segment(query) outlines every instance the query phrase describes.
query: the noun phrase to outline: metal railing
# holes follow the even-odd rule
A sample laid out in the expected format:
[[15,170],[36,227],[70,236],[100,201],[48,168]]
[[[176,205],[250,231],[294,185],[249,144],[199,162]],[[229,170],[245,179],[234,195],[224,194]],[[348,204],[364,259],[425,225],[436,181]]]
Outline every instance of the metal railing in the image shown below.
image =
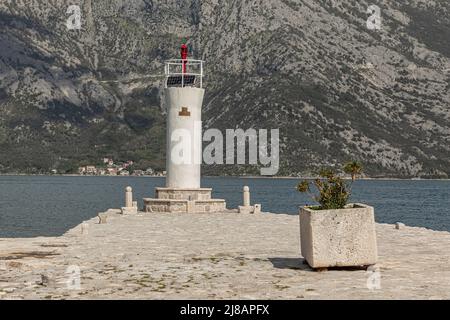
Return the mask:
[[[175,76],[181,76],[182,83],[181,84],[182,87],[185,87],[185,76],[193,76],[197,79],[198,76],[199,80],[198,85],[201,89],[203,86],[203,61],[201,60],[185,59],[187,60],[179,59],[173,59],[165,61],[165,73],[166,77],[165,86],[167,89],[167,81],[170,77]],[[194,82],[193,86],[196,86],[197,81]]]

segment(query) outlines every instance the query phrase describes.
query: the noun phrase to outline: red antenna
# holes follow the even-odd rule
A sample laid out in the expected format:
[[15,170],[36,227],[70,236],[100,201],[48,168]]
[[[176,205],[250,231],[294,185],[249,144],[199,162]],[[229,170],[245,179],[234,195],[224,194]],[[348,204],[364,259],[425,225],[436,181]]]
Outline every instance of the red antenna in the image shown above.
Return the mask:
[[188,52],[188,48],[186,44],[182,44],[181,49],[181,58],[183,61],[183,69],[182,73],[185,74],[187,71],[187,64]]

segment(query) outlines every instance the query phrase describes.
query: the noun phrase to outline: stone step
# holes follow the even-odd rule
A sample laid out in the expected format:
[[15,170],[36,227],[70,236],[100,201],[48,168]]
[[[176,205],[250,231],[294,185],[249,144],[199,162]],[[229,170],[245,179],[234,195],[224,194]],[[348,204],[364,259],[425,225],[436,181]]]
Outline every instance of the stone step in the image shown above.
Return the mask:
[[212,189],[210,188],[187,189],[165,188],[156,188],[155,195],[155,199],[186,200],[210,200],[211,198]]
[[203,213],[222,212],[226,210],[226,201],[222,199],[194,200],[192,201],[189,200],[161,199],[144,199],[144,212],[175,213]]

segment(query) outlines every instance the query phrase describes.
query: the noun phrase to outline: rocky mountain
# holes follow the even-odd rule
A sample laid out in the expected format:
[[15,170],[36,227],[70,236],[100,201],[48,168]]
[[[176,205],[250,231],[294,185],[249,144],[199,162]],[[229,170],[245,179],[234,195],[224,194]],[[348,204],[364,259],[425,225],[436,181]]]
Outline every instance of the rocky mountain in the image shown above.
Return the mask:
[[[163,168],[165,139],[164,108],[160,102],[164,60],[176,57],[183,38],[188,38],[194,56],[206,61],[206,95],[204,107],[205,128],[251,128],[280,129],[280,175],[310,174],[322,166],[335,166],[352,159],[361,160],[370,176],[446,177],[450,175],[450,8],[448,0],[361,0],[164,0],[79,0],[0,0],[0,171],[37,173],[57,169],[62,172],[70,172],[79,165],[97,162],[104,156],[137,161],[137,167]],[[258,172],[254,166],[205,167],[205,173],[241,174]],[[72,13],[68,7],[78,3],[81,10],[81,29],[69,30],[66,24]],[[374,13],[367,8],[377,4],[381,14],[381,29],[368,28],[367,21]]]

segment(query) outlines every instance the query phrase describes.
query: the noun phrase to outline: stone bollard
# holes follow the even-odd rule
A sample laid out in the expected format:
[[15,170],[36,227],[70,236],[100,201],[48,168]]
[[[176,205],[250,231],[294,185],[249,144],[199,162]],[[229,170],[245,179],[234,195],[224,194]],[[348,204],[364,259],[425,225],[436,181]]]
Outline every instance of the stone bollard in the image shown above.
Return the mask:
[[132,189],[129,185],[125,190],[126,191],[125,196],[125,207],[128,208],[132,208],[133,206],[133,200]]
[[248,186],[244,186],[243,189],[243,205],[238,207],[239,213],[244,213],[249,214],[254,213],[255,209],[255,207],[250,205],[250,190]]
[[250,205],[250,191],[248,186],[244,186],[243,189],[243,206],[245,207],[249,207]]
[[404,228],[405,226],[405,224],[398,222],[395,224],[395,229],[399,230]]
[[256,204],[254,205],[254,209],[253,213],[256,214],[260,214],[262,209],[261,204]]
[[125,190],[125,207],[122,207],[121,209],[121,213],[124,215],[133,214],[137,214],[138,210],[137,203],[136,201],[133,201],[132,189],[129,185]]

